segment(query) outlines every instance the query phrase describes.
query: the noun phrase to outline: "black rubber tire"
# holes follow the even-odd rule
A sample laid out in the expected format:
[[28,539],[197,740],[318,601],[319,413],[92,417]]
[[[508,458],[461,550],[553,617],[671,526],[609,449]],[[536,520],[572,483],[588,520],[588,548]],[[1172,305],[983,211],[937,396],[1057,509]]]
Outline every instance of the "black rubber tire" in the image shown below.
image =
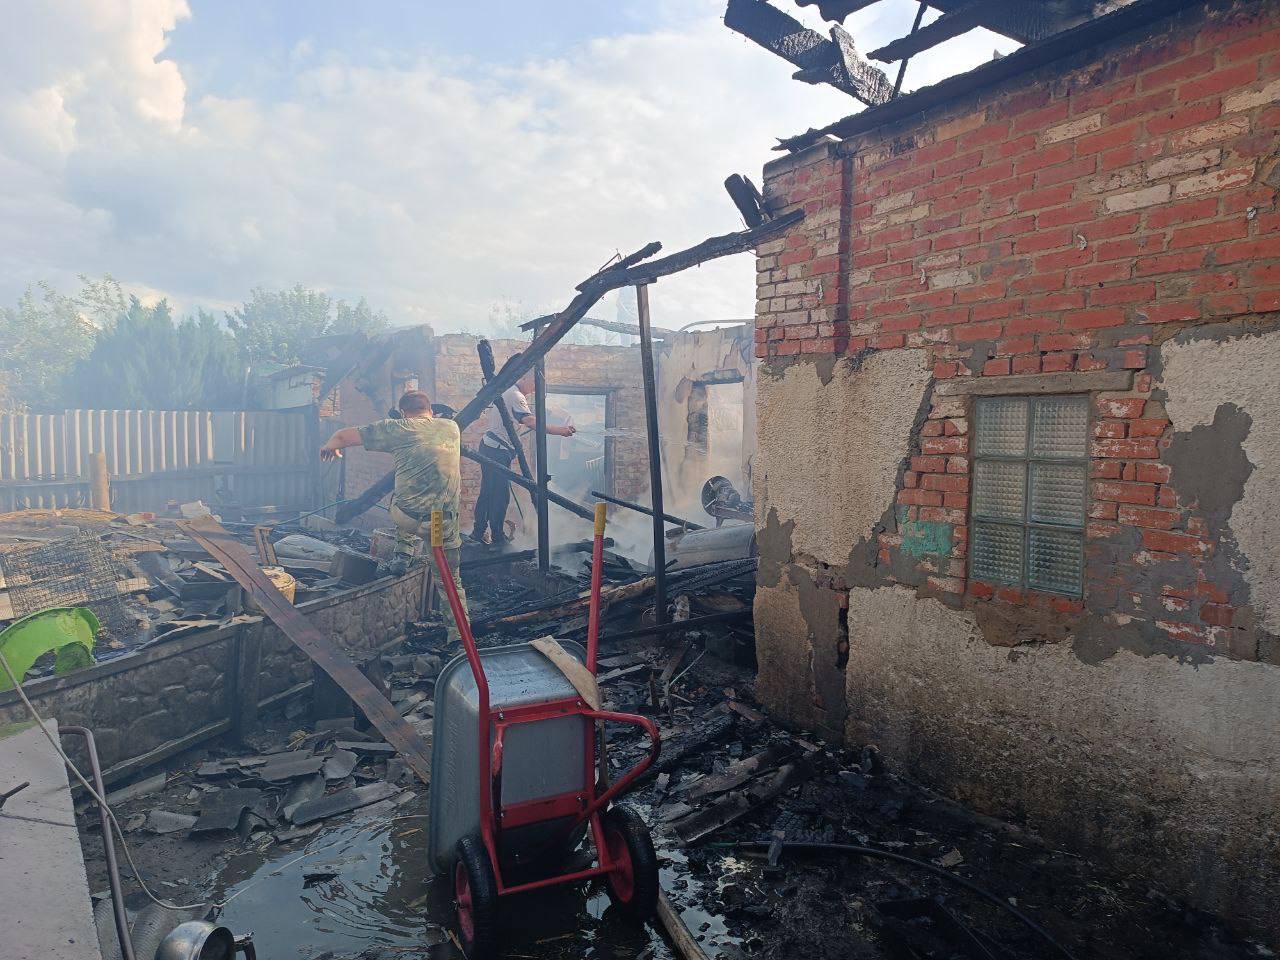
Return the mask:
[[604,816],[604,828],[607,839],[612,832],[620,835],[630,856],[632,868],[632,892],[626,899],[616,888],[613,875],[606,877],[606,889],[611,902],[627,917],[640,923],[652,918],[656,910],[659,891],[659,867],[649,828],[639,813],[629,806],[613,806]]
[[459,867],[466,872],[471,899],[472,934],[469,939],[459,923],[458,935],[465,955],[469,960],[493,960],[500,955],[500,933],[497,884],[488,854],[479,836],[470,836],[460,839],[456,845],[457,861],[455,868],[455,898],[457,897],[456,871]]

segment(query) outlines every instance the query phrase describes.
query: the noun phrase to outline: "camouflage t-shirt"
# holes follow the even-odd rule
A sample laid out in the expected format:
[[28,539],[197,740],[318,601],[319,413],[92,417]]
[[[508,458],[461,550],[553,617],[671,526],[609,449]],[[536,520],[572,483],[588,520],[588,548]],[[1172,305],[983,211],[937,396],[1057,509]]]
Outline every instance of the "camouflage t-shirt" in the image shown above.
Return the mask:
[[453,420],[423,417],[410,417],[401,419],[386,419],[359,428],[362,444],[368,451],[392,453],[395,464],[395,487],[393,499],[396,506],[414,518],[429,522],[433,510],[443,510],[445,547],[452,548],[462,545],[458,521],[460,485],[460,430]]

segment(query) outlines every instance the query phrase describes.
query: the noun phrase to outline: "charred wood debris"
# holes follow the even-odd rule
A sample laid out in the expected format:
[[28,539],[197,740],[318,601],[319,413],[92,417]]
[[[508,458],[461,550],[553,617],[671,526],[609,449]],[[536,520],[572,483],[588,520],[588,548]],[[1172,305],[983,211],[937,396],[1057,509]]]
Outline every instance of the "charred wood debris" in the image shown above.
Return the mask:
[[[663,756],[630,800],[646,812],[666,865],[664,887],[671,935],[638,955],[651,957],[1004,958],[1177,956],[1189,937],[1214,946],[1202,956],[1252,956],[1215,925],[1002,822],[979,816],[885,769],[874,746],[839,748],[776,724],[754,695],[750,613],[756,560],[733,560],[672,572],[670,626],[655,623],[652,576],[615,554],[609,555],[599,683],[605,709],[645,714],[660,724]],[[110,796],[143,866],[177,895],[201,889],[216,864],[246,856],[292,858],[327,849],[329,835],[350,821],[409,825],[424,814],[427,789],[352,702],[300,696],[285,703],[245,744],[190,751],[154,775]],[[478,566],[465,574],[483,647],[547,636],[570,637],[586,627],[579,599],[588,579],[585,559],[578,575],[562,570],[563,592],[534,599],[501,565]],[[363,663],[362,670],[425,741],[431,741],[436,676],[453,655],[439,614],[412,623],[401,648]],[[605,920],[584,913],[576,930],[519,946],[522,957],[575,958]],[[646,749],[640,736],[609,727],[606,749],[611,771],[629,768]],[[323,858],[301,875],[303,884],[340,890],[345,870]]]
[[[666,522],[700,535],[699,525],[664,513],[656,494],[653,510],[612,498],[612,503],[654,516],[655,570],[612,551],[605,552],[599,685],[604,709],[646,715],[660,725],[662,756],[630,798],[658,831],[664,874],[659,917],[668,935],[631,954],[648,957],[877,958],[1168,957],[1197,940],[1205,957],[1254,956],[1218,927],[999,821],[978,816],[885,769],[874,746],[838,747],[795,733],[771,719],[754,695],[753,603],[757,562],[749,550],[689,566],[662,563]],[[437,676],[456,651],[429,595],[395,651],[354,664],[291,608],[298,602],[374,580],[381,572],[361,532],[303,527],[304,515],[215,521],[205,504],[174,504],[166,516],[64,511],[6,518],[0,548],[12,615],[21,616],[22,554],[90,539],[106,550],[90,596],[67,575],[62,602],[106,609],[123,602],[136,630],[107,635],[115,655],[249,615],[252,600],[329,679],[287,700],[261,729],[169,759],[165,769],[109,794],[148,880],[200,898],[230,862],[251,853],[262,861],[278,850],[289,867],[340,845],[327,837],[352,818],[389,823],[425,819],[429,756]],[[590,541],[551,549],[544,534],[536,551],[468,549],[462,559],[475,633],[485,647],[544,638],[577,639],[587,630]],[[539,319],[531,346],[497,370],[485,363],[485,387],[453,417],[468,425],[535,364],[611,289],[644,285],[709,259],[749,249],[804,216],[772,211],[748,180],[733,176],[725,185],[748,227],[657,260],[658,243],[610,263],[583,282],[563,312]],[[785,46],[810,81],[834,76],[870,99],[883,98],[887,81],[858,68],[850,42],[837,34],[831,48],[804,36]],[[586,911],[566,933],[521,946],[521,956],[578,957],[608,920]],[[605,727],[603,747],[612,773],[630,768],[647,748],[628,727]],[[702,504],[714,522],[750,520],[750,505],[721,484],[709,482]],[[303,887],[340,887],[352,860],[331,858],[299,876]],[[551,494],[525,465],[509,474],[542,501],[583,517],[588,508]],[[449,932],[439,925],[431,942],[351,957],[447,956]],[[339,524],[360,515],[390,492],[389,479],[340,507]],[[753,0],[733,0],[732,16],[763,17],[777,39],[791,29]],[[266,566],[278,569],[283,599],[264,580]],[[653,335],[642,322],[643,351]],[[86,806],[83,831],[94,829]]]

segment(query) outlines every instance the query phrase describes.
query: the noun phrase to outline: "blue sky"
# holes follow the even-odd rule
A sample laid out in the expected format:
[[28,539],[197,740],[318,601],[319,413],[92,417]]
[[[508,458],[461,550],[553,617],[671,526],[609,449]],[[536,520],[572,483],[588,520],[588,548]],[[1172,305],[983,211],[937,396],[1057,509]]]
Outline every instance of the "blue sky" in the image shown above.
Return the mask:
[[[0,84],[0,302],[13,302],[29,284],[44,280],[73,293],[79,275],[111,274],[144,299],[168,297],[178,309],[230,309],[258,285],[276,289],[299,283],[351,300],[364,297],[399,323],[429,323],[440,331],[487,330],[494,315],[533,315],[559,309],[581,279],[614,253],[659,239],[669,251],[741,226],[720,184],[730,172],[758,178],[776,140],[859,109],[843,93],[792,81],[791,66],[723,27],[724,0],[550,0],[493,2],[282,0],[0,0],[0,59],[7,67]],[[652,295],[656,323],[747,317],[754,310],[754,264],[741,255],[663,281]],[[977,33],[951,42],[912,63],[908,89],[970,67],[1011,44]],[[884,0],[845,23],[865,51],[907,31],[916,5],[910,0]],[[775,0],[783,8],[825,31],[814,10]]]
[[339,0],[287,0],[271,3],[252,0],[197,0],[191,3],[192,16],[174,31],[166,54],[182,64],[189,83],[196,82],[203,91],[232,97],[254,93],[265,96],[302,62],[337,50],[357,63],[402,62],[423,57],[456,61],[461,66],[516,64],[528,59],[561,57],[585,41],[644,29],[653,23],[642,20],[640,7],[657,5],[604,2],[600,0],[558,0],[457,3],[441,1],[382,0],[360,4]]

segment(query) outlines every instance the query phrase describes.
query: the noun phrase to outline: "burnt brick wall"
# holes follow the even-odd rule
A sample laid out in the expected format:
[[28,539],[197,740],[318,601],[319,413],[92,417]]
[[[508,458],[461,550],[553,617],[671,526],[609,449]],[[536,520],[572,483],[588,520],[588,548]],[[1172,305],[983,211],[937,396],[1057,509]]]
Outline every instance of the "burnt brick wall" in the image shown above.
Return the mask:
[[[645,429],[643,399],[638,350],[628,347],[561,344],[548,353],[545,364],[548,388],[571,387],[609,391],[615,426],[634,435],[614,439],[613,484],[614,494],[628,500],[644,500],[648,490],[647,453],[642,437]],[[476,351],[477,337],[463,333],[436,337],[434,399],[460,408],[475,395],[483,383]],[[469,529],[480,482],[480,468],[464,458],[462,500],[463,530]],[[509,357],[527,347],[527,340],[490,340],[498,369]],[[489,424],[487,413],[464,431],[464,444],[477,448]],[[534,532],[537,525],[525,499],[526,517],[525,532]],[[526,455],[532,468],[534,462],[531,438],[526,443]],[[519,523],[520,517],[514,508],[508,512],[508,519]]]
[[[1237,625],[1232,586],[1222,582],[1206,520],[1169,480],[1169,417],[1152,388],[1151,367],[1159,345],[1193,326],[1228,323],[1253,330],[1280,327],[1280,211],[1275,207],[1280,168],[1280,13],[1274,5],[1216,5],[1208,15],[1195,8],[1147,38],[1041,71],[927,115],[774,163],[765,176],[768,195],[807,211],[799,227],[759,248],[756,352],[765,361],[810,355],[857,356],[903,348],[927,351],[935,380],[1111,370],[1133,372],[1132,389],[1094,394],[1087,603],[1100,610],[1121,607],[1148,617],[1167,638],[1210,645],[1234,657],[1257,658],[1260,638]],[[897,498],[904,520],[949,525],[952,552],[915,563],[920,580],[936,593],[1078,612],[1081,603],[967,581],[968,406],[963,397],[941,397],[919,425]],[[1168,558],[1189,562],[1197,575],[1152,594],[1133,594],[1121,565]],[[891,567],[902,537],[890,529],[881,536],[882,562]]]

